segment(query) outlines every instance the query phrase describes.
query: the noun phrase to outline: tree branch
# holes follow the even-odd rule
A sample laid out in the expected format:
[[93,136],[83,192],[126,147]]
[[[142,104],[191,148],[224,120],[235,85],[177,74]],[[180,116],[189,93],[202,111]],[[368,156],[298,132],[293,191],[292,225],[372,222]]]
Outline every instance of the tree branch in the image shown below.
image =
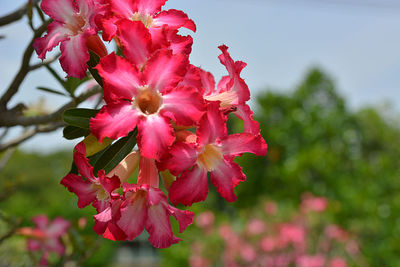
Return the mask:
[[40,125],[36,126],[32,129],[30,129],[26,131],[22,134],[16,138],[9,141],[3,144],[0,144],[0,152],[1,152],[8,149],[12,147],[14,147],[27,140],[39,133],[44,133],[51,132],[61,127],[65,126],[65,123],[61,121],[48,125]]
[[21,67],[8,88],[5,92],[0,99],[0,110],[5,110],[8,102],[17,92],[21,84],[29,71],[29,66],[30,60],[34,50],[32,45],[35,39],[41,36],[46,30],[46,28],[50,20],[49,20],[40,27],[35,31],[32,39],[28,45],[24,53],[22,60]]
[[0,112],[0,126],[12,127],[13,126],[29,126],[49,123],[61,120],[61,116],[65,110],[75,107],[89,98],[101,92],[101,87],[95,86],[90,89],[72,100],[64,105],[54,112],[50,114],[46,115],[26,117],[24,116],[17,116],[15,112]]
[[42,62],[32,65],[29,67],[29,71],[32,71],[37,69],[43,66],[50,64],[55,61],[59,58],[61,54],[58,54],[54,56],[46,60],[45,60]]
[[37,4],[40,0],[34,0],[30,1],[27,1],[27,3],[16,10],[4,16],[0,17],[0,27],[4,26],[19,20],[20,19],[27,13],[29,5],[33,6],[32,7]]

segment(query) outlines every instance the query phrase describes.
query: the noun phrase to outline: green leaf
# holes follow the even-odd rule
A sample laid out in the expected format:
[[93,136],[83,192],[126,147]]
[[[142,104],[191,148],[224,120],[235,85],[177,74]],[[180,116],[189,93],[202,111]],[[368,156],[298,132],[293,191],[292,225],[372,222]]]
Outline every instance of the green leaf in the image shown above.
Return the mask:
[[80,79],[73,77],[68,77],[64,84],[65,85],[65,89],[72,95],[74,95],[74,93],[79,86],[84,83],[90,79],[88,76],[87,76],[82,79]]
[[90,134],[90,130],[74,126],[68,125],[63,130],[63,137],[69,140],[71,140],[85,136],[89,135]]
[[90,129],[89,125],[90,121],[90,119],[96,115],[99,111],[99,110],[80,108],[76,108],[72,109],[69,109],[64,112],[63,116],[63,120],[69,125],[70,125],[86,129]]
[[55,70],[48,65],[47,64],[43,66],[52,74],[52,76],[61,84],[59,85],[63,85],[61,86],[66,89],[65,85],[65,81],[61,78]]
[[100,57],[96,54],[92,52],[88,51],[90,52],[90,60],[87,62],[88,68],[93,77],[98,83],[101,87],[103,87],[103,83],[102,79],[97,70],[93,68],[100,62]]
[[60,95],[67,96],[67,95],[59,91],[52,89],[44,87],[37,87],[38,90],[40,90],[55,94]]
[[104,150],[99,158],[94,165],[94,173],[96,173],[102,169],[106,172],[104,173],[109,173],[113,169],[130,153],[136,144],[137,128],[127,136],[120,139],[110,146]]

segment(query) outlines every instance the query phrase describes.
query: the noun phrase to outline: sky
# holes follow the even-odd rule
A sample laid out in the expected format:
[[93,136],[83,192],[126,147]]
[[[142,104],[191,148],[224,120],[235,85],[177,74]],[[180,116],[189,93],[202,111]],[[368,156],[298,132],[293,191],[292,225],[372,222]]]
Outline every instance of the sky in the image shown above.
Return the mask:
[[[266,90],[287,91],[300,83],[308,69],[314,66],[322,67],[335,81],[340,93],[347,99],[350,107],[356,109],[366,105],[377,105],[390,101],[396,110],[400,110],[400,6],[396,1],[381,0],[247,0],[169,0],[164,9],[180,9],[187,13],[197,24],[197,32],[192,35],[194,42],[191,58],[191,63],[211,72],[218,80],[226,71],[217,58],[220,53],[217,46],[224,44],[228,46],[232,57],[236,60],[241,60],[249,64],[242,73],[254,97]],[[30,33],[25,21],[0,28],[0,35],[5,35],[6,39],[0,40],[0,93],[5,90],[18,68],[23,49],[30,37]],[[29,103],[35,102],[41,96],[47,96],[35,89],[38,85],[58,89],[58,84],[44,71],[35,71],[24,83],[18,96],[13,99],[13,104],[23,100]],[[50,134],[44,134],[25,143],[22,147],[29,150],[49,151],[63,147],[72,146],[77,142],[62,140],[60,131]],[[0,0],[0,16],[6,14],[22,4],[23,0]],[[50,107],[54,108],[69,100],[61,97],[51,97],[46,101]]]

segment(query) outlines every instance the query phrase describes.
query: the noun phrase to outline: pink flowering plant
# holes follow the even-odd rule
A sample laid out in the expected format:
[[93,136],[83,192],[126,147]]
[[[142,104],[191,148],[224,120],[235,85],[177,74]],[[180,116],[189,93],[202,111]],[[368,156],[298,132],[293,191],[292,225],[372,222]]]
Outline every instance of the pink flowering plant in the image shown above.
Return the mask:
[[202,238],[193,238],[189,241],[191,245],[189,263],[190,267],[226,266],[254,266],[283,267],[287,266],[310,267],[333,267],[368,266],[360,251],[356,236],[338,225],[331,223],[328,216],[328,201],[323,197],[317,197],[309,193],[304,193],[297,211],[282,205],[278,206],[275,202],[267,201],[262,206],[258,205],[254,210],[239,214],[234,220],[227,223],[225,218],[219,218],[210,211],[206,211],[198,214],[195,221],[197,227],[195,236],[202,236]]
[[[64,136],[68,139],[83,138],[74,149],[72,170],[60,181],[67,189],[77,195],[79,209],[91,205],[96,209],[94,231],[106,238],[113,240],[133,240],[145,230],[149,233],[149,241],[155,248],[165,248],[182,240],[172,232],[170,217],[174,217],[179,223],[179,231],[183,232],[193,222],[194,212],[177,208],[178,203],[187,206],[206,200],[210,182],[227,202],[236,201],[235,187],[245,180],[246,176],[234,159],[247,152],[262,156],[267,153],[267,146],[260,133],[259,127],[247,102],[250,98],[250,92],[241,74],[246,63],[232,59],[225,44],[220,46],[221,53],[218,59],[228,72],[217,84],[211,73],[191,64],[189,58],[193,41],[193,37],[181,35],[179,31],[183,27],[195,33],[196,25],[182,10],[162,10],[167,0],[42,0],[41,9],[53,20],[47,27],[47,34],[32,43],[40,59],[45,59],[47,53],[60,44],[61,55],[59,61],[67,76],[82,79],[93,77],[101,88],[104,104],[100,109],[69,109],[64,112],[63,119],[68,124],[64,129]],[[227,132],[227,119],[238,119],[243,121],[243,131],[235,133]],[[105,42],[114,42],[116,50],[111,52],[106,49]]]

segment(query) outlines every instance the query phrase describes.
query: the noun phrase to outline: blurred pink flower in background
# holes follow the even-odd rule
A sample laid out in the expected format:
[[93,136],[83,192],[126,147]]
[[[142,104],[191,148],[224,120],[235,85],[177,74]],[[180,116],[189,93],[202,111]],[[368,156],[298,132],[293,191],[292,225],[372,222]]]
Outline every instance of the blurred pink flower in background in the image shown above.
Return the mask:
[[18,233],[27,237],[27,249],[32,252],[39,251],[43,253],[39,264],[42,266],[48,266],[48,259],[50,252],[54,252],[60,256],[60,257],[64,255],[65,251],[65,247],[61,240],[61,236],[67,233],[68,229],[70,226],[70,222],[60,217],[56,218],[50,223],[46,215],[39,215],[32,218],[32,221],[36,224],[35,228],[27,227],[19,228]]
[[277,206],[275,202],[271,201],[267,201],[264,206],[264,210],[267,214],[272,215],[276,214],[277,210]]
[[328,202],[326,198],[322,197],[316,197],[309,193],[304,193],[302,196],[301,209],[302,211],[307,212],[313,211],[318,212],[322,212],[327,208]]
[[262,233],[266,230],[266,226],[265,222],[260,219],[254,218],[255,219],[251,219],[247,225],[246,230],[246,232],[250,235],[258,235]]

